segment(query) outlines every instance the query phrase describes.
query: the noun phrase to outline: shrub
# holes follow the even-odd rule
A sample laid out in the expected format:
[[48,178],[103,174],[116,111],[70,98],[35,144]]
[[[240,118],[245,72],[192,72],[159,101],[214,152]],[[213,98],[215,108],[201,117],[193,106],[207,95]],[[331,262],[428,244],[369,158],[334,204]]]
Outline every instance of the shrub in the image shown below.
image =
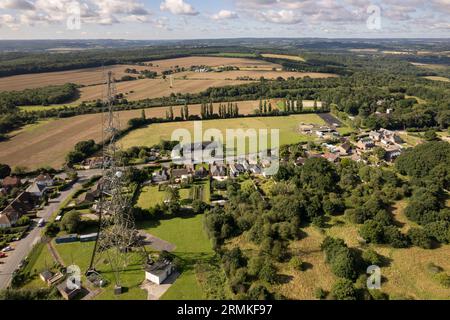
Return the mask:
[[424,226],[425,231],[428,236],[432,237],[441,243],[448,243],[450,239],[448,237],[449,235],[450,223],[446,221],[439,221],[437,222],[432,222]]
[[450,288],[450,276],[447,274],[443,272],[437,274],[433,277],[440,283],[440,285],[446,288]]
[[381,258],[376,251],[372,249],[367,249],[369,250],[364,251],[362,255],[363,260],[368,264],[371,265],[381,265],[382,261]]
[[430,249],[432,246],[432,242],[425,230],[418,228],[412,228],[408,231],[407,235],[413,245],[416,246],[426,249]]
[[295,256],[290,261],[290,265],[294,270],[303,271],[303,262],[299,257]]
[[315,295],[316,299],[322,300],[326,298],[327,294],[326,291],[321,288],[316,288],[315,291]]
[[331,292],[334,298],[338,300],[356,300],[357,296],[357,293],[351,281],[347,279],[340,279],[336,281],[336,282],[333,286]]

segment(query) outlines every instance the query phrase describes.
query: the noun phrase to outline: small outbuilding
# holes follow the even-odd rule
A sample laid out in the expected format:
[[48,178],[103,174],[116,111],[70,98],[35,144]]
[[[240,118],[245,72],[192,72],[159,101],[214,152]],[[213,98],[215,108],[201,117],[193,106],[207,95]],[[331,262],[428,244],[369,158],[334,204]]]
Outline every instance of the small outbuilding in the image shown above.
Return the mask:
[[149,265],[145,268],[146,280],[147,280],[158,285],[162,284],[174,271],[174,266],[171,261],[166,260],[162,260]]

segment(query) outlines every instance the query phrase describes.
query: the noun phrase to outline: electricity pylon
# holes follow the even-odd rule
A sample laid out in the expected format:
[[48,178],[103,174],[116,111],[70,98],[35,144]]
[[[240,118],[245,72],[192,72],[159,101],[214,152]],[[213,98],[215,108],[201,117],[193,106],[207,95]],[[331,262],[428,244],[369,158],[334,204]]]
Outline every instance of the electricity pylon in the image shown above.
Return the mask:
[[96,266],[101,259],[106,261],[114,275],[115,283],[115,288],[114,292],[119,295],[122,291],[122,288],[120,276],[122,272],[128,265],[129,250],[139,242],[138,235],[130,208],[129,198],[126,194],[126,187],[124,179],[125,172],[123,165],[118,158],[118,145],[117,141],[119,137],[120,127],[118,114],[114,110],[116,92],[112,72],[108,72],[107,77],[107,87],[106,100],[103,107],[102,118],[102,132],[103,146],[102,157],[103,161],[102,166],[102,178],[100,184],[101,195],[97,207],[99,222],[98,235],[94,247],[89,268],[87,272],[88,275],[96,272]]

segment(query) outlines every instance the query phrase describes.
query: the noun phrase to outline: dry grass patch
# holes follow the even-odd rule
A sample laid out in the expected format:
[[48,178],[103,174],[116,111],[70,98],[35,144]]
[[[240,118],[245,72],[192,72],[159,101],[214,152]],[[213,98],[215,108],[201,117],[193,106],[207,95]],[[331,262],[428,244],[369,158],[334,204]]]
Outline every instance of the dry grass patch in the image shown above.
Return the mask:
[[447,77],[435,76],[428,76],[423,78],[434,81],[437,81],[450,82],[450,79],[446,78]]
[[332,286],[336,279],[325,261],[325,256],[320,247],[325,236],[318,230],[314,227],[309,227],[301,230],[306,233],[306,237],[300,240],[291,243],[290,248],[293,254],[300,257],[306,266],[306,270],[301,272],[292,269],[288,263],[278,264],[280,274],[292,277],[288,282],[274,286],[275,290],[287,298],[297,300],[310,300],[315,299],[315,290],[320,287],[326,291],[330,291]]

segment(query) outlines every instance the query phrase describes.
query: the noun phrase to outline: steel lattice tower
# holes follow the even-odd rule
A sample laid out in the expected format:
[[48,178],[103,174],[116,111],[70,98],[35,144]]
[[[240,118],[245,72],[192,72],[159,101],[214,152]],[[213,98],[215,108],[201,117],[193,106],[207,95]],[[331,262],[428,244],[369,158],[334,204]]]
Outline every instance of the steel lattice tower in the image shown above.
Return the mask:
[[118,295],[122,290],[120,274],[128,265],[128,251],[138,243],[138,235],[130,208],[129,198],[126,194],[126,186],[124,180],[124,169],[123,165],[118,158],[118,146],[117,141],[119,137],[120,127],[118,114],[114,111],[115,98],[116,94],[112,72],[108,72],[107,77],[107,90],[105,103],[103,107],[102,118],[103,159],[102,170],[102,177],[100,184],[101,196],[97,208],[99,219],[99,226],[97,238],[92,255],[89,269],[87,275],[97,271],[95,268],[100,259],[106,259],[115,277],[115,291]]

